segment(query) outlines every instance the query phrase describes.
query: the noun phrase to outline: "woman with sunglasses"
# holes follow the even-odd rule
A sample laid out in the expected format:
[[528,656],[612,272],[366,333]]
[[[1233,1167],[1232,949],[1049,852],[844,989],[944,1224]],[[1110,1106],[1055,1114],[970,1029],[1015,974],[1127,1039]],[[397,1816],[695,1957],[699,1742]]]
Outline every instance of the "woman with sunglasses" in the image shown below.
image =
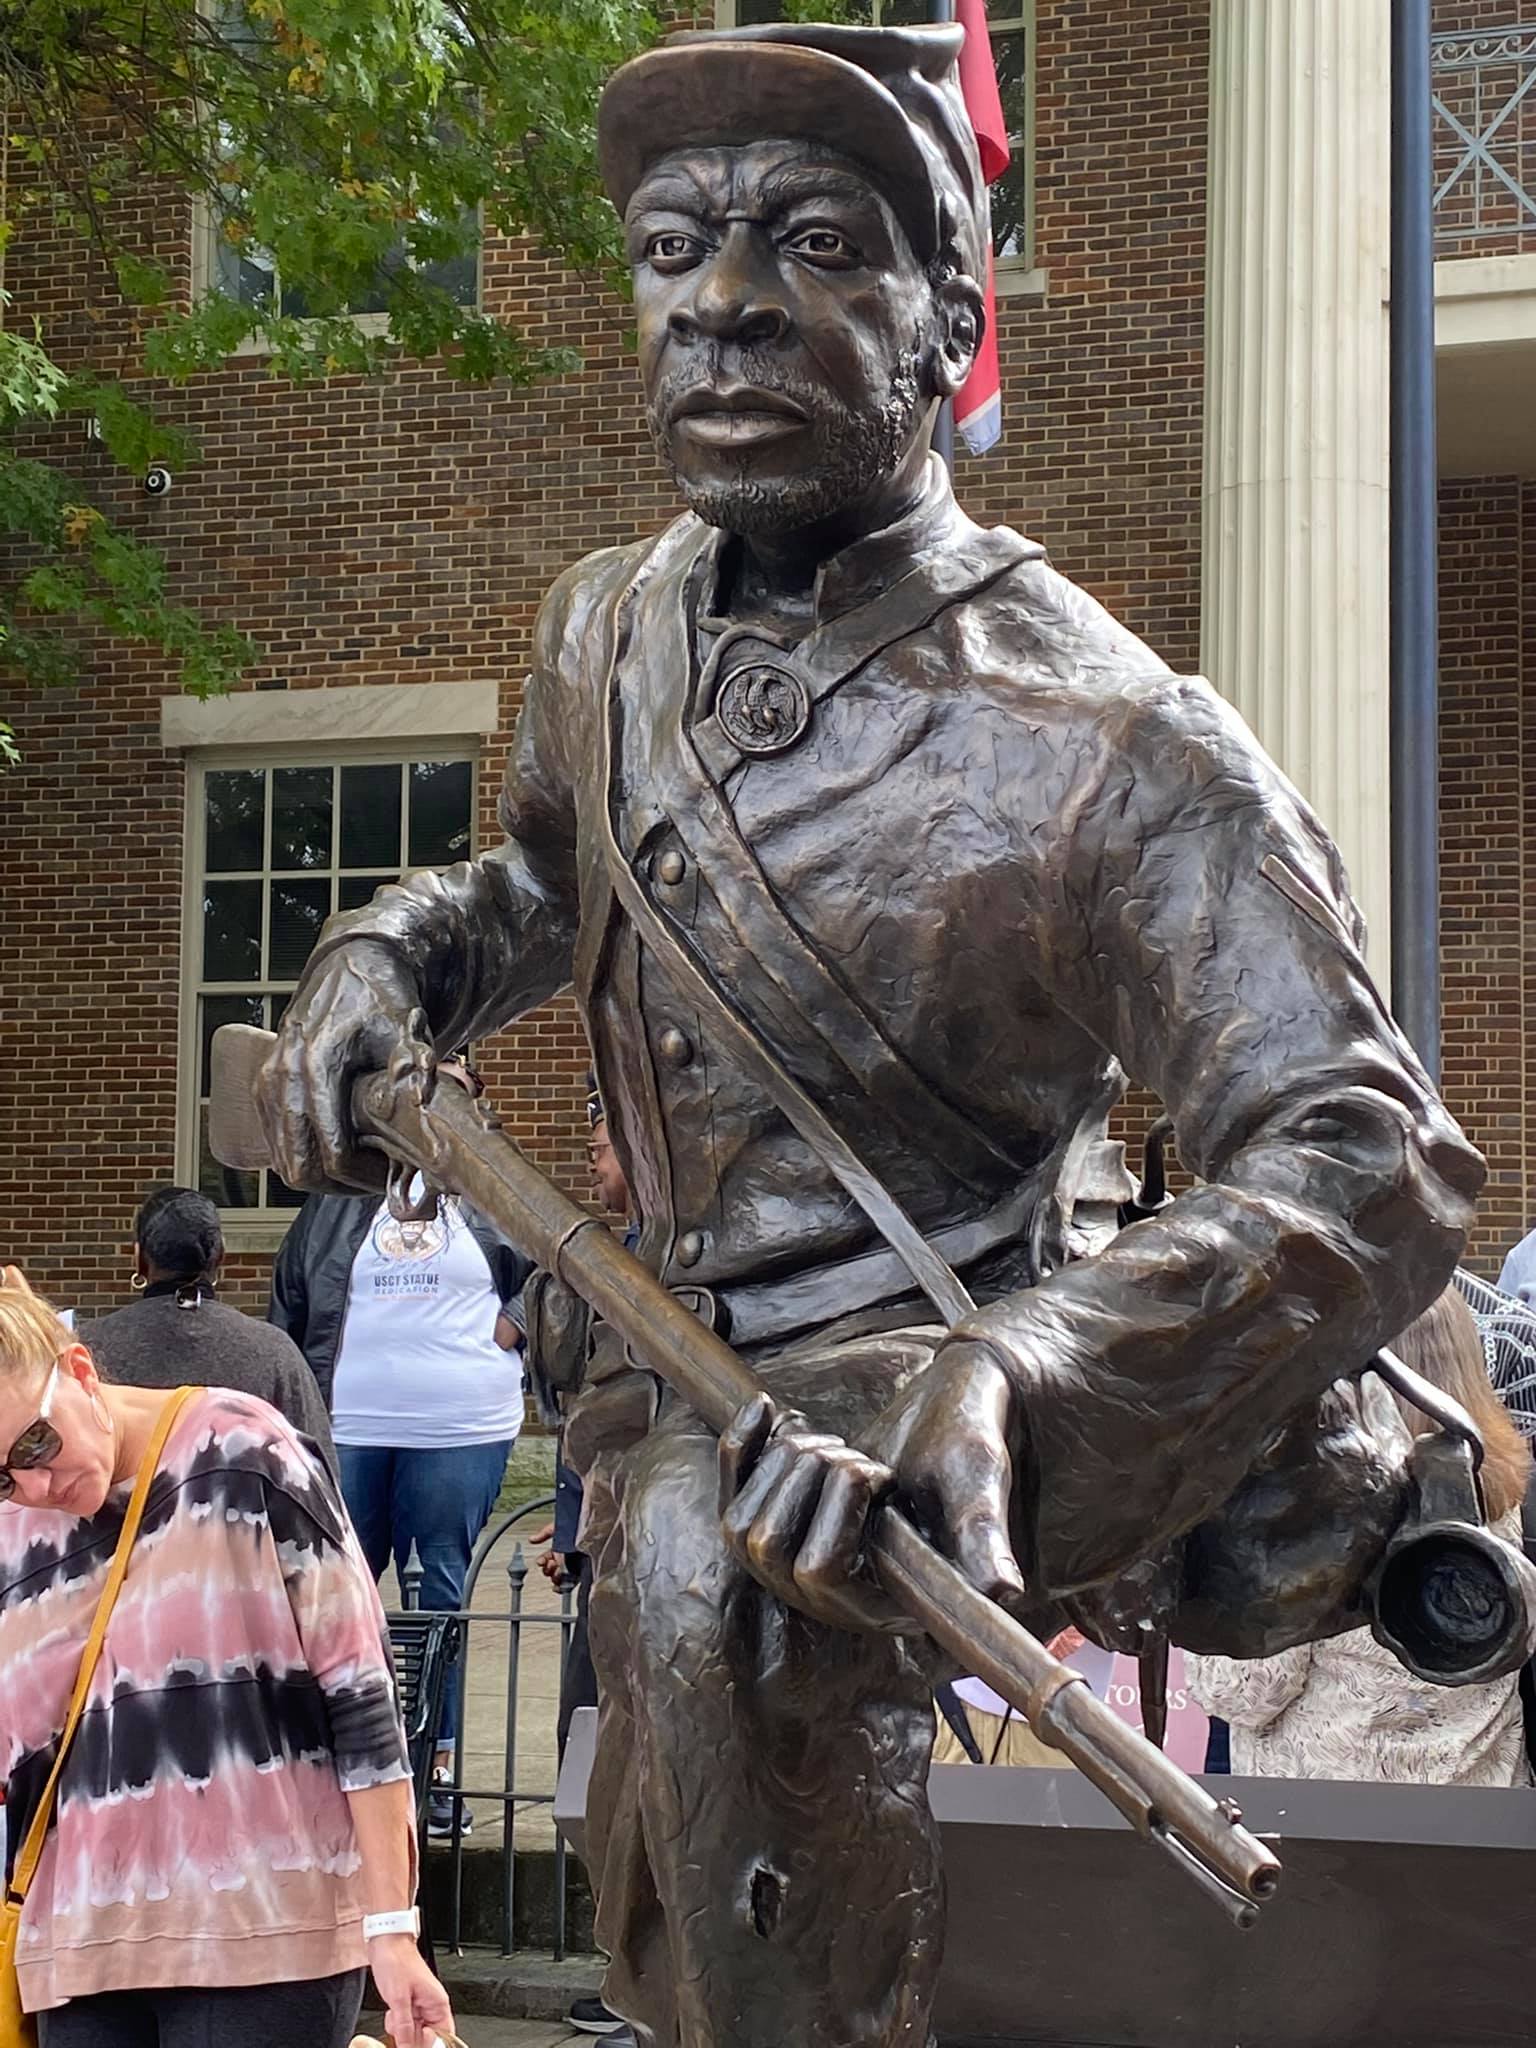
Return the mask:
[[[214,1389],[196,1391],[174,1418],[55,1799],[50,1833],[24,1908],[16,1964],[23,2007],[39,2016],[40,2048],[345,2048],[354,2030],[369,1963],[400,2048],[420,2048],[453,2030],[448,2000],[415,1947],[415,1833],[408,1768],[379,1600],[328,1472],[284,1417],[252,1395]],[[0,1782],[4,1782],[8,1877],[42,1798],[133,1483],[171,1393],[102,1383],[90,1355],[12,1267],[0,1271]]]

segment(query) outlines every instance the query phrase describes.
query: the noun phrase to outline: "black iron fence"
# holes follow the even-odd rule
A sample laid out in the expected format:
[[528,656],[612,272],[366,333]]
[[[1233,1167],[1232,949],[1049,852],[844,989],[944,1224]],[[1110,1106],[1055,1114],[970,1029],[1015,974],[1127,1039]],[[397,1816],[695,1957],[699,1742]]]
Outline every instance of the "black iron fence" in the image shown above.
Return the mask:
[[[521,1785],[520,1737],[527,1732],[521,1713],[525,1632],[558,1630],[558,1670],[563,1677],[576,1618],[570,1589],[562,1590],[558,1612],[529,1611],[526,1598],[528,1576],[536,1567],[528,1558],[520,1525],[553,1515],[554,1497],[549,1495],[494,1518],[477,1545],[466,1579],[462,1608],[450,1618],[457,1626],[458,1699],[451,1783],[437,1788],[452,1798],[452,1828],[444,1846],[450,1859],[447,1911],[434,1920],[431,1932],[437,1944],[458,1950],[464,1946],[466,1913],[466,1802],[493,1803],[501,1807],[502,1823],[499,1850],[499,1920],[501,1953],[511,1955],[516,1947],[518,1878],[517,1815],[551,1808],[549,1823],[553,1858],[553,1932],[549,1944],[555,1960],[564,1960],[567,1944],[568,1851],[552,1820],[553,1787]],[[493,1785],[466,1782],[466,1735],[470,1704],[470,1680],[478,1659],[492,1652],[486,1638],[502,1634],[505,1688],[501,1783]],[[507,1543],[505,1607],[475,1612],[475,1595],[493,1555]],[[401,1602],[407,1614],[419,1612],[422,1570],[414,1552],[401,1575]],[[552,1743],[556,1704],[548,1703]]]
[[1436,244],[1439,255],[1536,252],[1536,21],[1499,28],[1437,36],[1432,42],[1433,160]]

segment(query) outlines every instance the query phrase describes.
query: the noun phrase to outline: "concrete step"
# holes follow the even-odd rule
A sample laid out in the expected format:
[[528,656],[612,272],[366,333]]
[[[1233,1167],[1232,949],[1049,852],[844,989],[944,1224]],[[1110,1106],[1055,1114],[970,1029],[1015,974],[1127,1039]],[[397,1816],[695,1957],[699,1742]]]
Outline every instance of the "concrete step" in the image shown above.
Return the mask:
[[[458,2015],[552,2023],[562,2021],[574,1999],[595,1996],[601,1986],[602,1962],[591,1953],[556,1962],[546,1953],[522,1950],[507,1958],[488,1950],[470,1950],[459,1956],[438,1950],[438,1971]],[[467,2037],[469,2048],[480,2048],[479,2036]]]

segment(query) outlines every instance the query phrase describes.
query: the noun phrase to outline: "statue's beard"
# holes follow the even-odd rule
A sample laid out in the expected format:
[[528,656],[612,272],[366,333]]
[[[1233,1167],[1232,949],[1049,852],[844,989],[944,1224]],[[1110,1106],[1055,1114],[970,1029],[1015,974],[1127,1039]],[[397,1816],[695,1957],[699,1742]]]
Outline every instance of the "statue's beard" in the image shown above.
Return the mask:
[[923,407],[919,350],[913,346],[895,364],[884,403],[876,410],[854,412],[823,386],[801,378],[766,351],[733,351],[731,373],[745,382],[780,394],[799,406],[809,417],[813,454],[803,471],[762,476],[750,451],[738,458],[733,475],[694,479],[682,472],[673,455],[666,423],[679,399],[702,382],[719,382],[718,367],[681,369],[667,378],[646,405],[648,426],[690,509],[706,523],[740,534],[772,536],[811,526],[858,502],[895,471],[914,437]]

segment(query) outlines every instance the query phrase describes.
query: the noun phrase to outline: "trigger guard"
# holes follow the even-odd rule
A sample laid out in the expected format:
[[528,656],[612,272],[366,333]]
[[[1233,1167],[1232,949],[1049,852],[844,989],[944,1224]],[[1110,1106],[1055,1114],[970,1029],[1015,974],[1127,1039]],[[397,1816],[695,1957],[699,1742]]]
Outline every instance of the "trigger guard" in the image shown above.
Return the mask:
[[405,1162],[392,1160],[389,1166],[386,1187],[386,1198],[391,1216],[398,1222],[433,1221],[438,1215],[439,1191],[425,1182],[421,1197],[413,1199],[409,1191],[417,1169]]

